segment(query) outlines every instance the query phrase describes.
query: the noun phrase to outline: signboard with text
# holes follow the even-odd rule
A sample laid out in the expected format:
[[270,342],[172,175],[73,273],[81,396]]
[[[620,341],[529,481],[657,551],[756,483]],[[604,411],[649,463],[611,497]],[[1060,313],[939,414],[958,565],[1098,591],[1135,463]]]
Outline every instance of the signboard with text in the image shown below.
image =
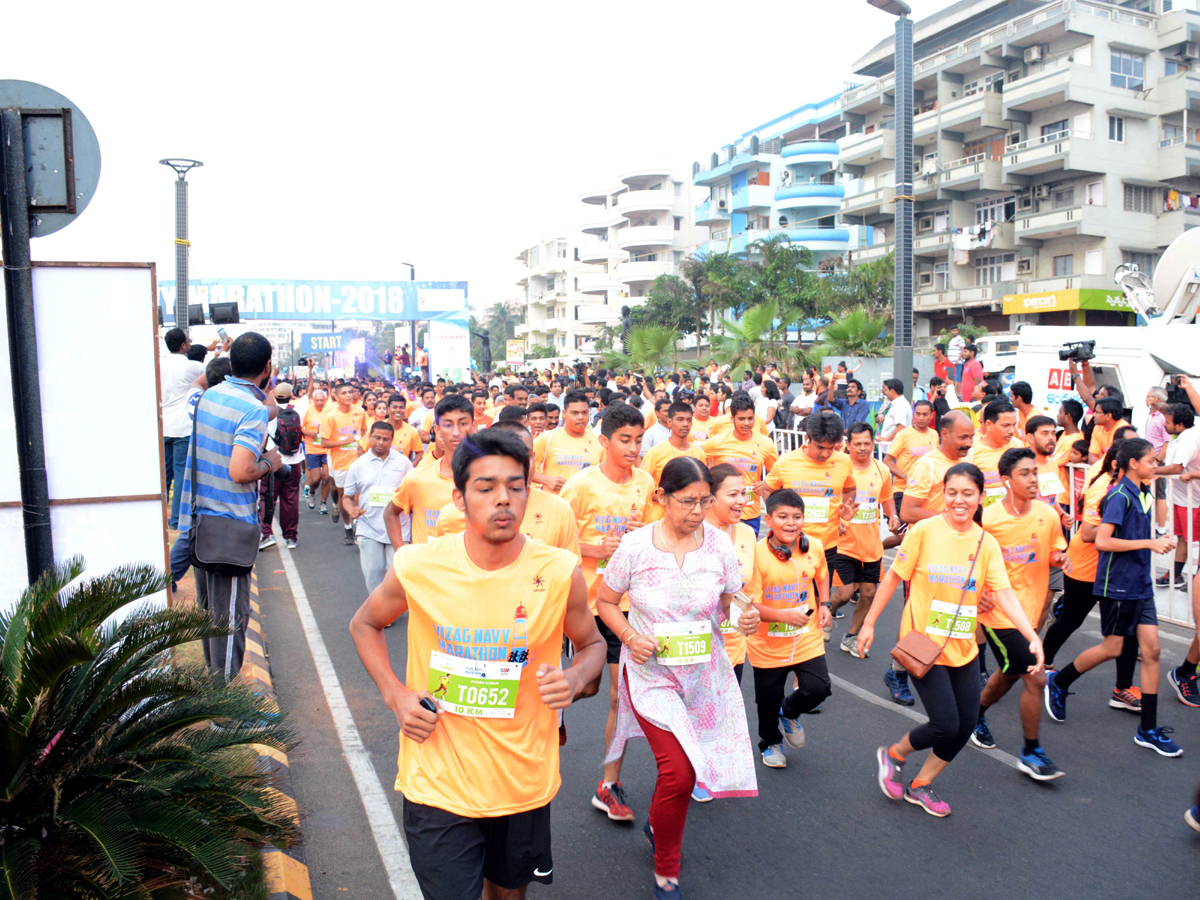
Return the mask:
[[1003,310],[1004,315],[1071,310],[1108,310],[1130,312],[1132,308],[1122,290],[1078,289],[1066,289],[1068,290],[1010,295],[1003,296]]
[[339,352],[345,349],[343,343],[348,333],[341,333],[309,333],[301,335],[301,352],[305,354],[323,354]]
[[524,363],[525,351],[525,344],[523,340],[519,339],[510,339],[506,341],[506,363],[509,365],[521,365]]

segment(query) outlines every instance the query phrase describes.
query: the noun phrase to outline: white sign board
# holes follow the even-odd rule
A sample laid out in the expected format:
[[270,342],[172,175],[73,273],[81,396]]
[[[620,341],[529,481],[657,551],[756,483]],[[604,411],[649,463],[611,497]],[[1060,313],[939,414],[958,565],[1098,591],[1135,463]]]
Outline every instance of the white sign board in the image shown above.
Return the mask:
[[470,382],[470,335],[468,327],[451,321],[434,319],[429,322],[427,344],[429,349],[430,371],[434,377],[442,376],[452,383]]

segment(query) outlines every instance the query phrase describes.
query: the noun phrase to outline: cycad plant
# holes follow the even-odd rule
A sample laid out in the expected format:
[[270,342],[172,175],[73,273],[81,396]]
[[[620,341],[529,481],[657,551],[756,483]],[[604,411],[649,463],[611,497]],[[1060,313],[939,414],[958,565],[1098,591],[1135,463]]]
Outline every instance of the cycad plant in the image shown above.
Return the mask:
[[[157,608],[143,601],[166,586],[164,575],[148,565],[127,566],[75,585],[85,566],[78,557],[43,576],[0,621],[0,900],[45,900],[49,898],[177,898],[234,886],[251,854],[268,843],[284,847],[297,838],[289,802],[269,786],[269,774],[258,766],[254,743],[286,751],[294,741],[275,703],[242,683],[226,684],[201,665],[173,666],[170,652],[182,644],[227,633],[197,608]],[[104,624],[119,609],[127,613],[119,623]]]
[[877,357],[887,355],[893,346],[894,337],[886,332],[888,317],[884,315],[873,315],[860,307],[833,318],[823,327],[821,336],[826,355],[837,356]]
[[743,368],[752,369],[772,362],[781,363],[791,360],[792,354],[787,342],[787,329],[798,325],[801,314],[797,309],[780,312],[779,304],[772,299],[747,309],[739,323],[723,318],[722,323],[725,334],[710,337],[715,357],[723,364],[731,366],[731,371],[740,376]]
[[677,343],[680,339],[679,331],[668,326],[644,325],[631,328],[628,337],[628,354],[612,351],[602,354],[602,361],[605,366],[610,368],[625,369],[652,375],[672,369],[677,356]]

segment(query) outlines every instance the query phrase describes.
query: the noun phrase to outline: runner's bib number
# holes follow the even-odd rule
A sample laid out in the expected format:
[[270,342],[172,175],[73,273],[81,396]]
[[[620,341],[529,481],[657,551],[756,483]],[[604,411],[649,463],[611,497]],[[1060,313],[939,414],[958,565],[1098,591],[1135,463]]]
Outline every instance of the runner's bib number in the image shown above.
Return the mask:
[[813,497],[803,496],[805,521],[812,523],[825,523],[829,521],[831,502],[830,497]]
[[1038,493],[1040,497],[1056,497],[1065,490],[1056,472],[1039,473],[1038,482]]
[[709,662],[711,657],[712,643],[711,623],[707,621],[693,621],[677,623],[659,623],[654,626],[655,641],[658,645],[657,652],[657,660],[660,665],[673,666],[689,665]]
[[606,557],[597,560],[596,571],[598,575],[602,575],[606,572],[607,566],[611,558],[612,557]]
[[[926,634],[958,639],[967,639],[974,640],[976,625],[976,606],[964,604],[960,609],[958,604],[934,599],[931,604],[928,621],[925,630]],[[954,615],[957,608],[958,616]]]
[[803,626],[798,626],[776,621],[767,622],[767,638],[793,638],[808,633],[810,629],[810,623]]
[[453,714],[482,718],[513,718],[523,664],[504,661],[479,661],[450,656],[433,650],[430,657],[428,689],[442,710]]
[[879,522],[879,503],[877,498],[872,498],[861,504],[851,520],[854,523],[863,523],[867,524]]
[[984,497],[982,506],[986,507],[991,505],[1002,499],[1006,494],[1006,489],[1002,486],[985,487]]
[[371,489],[368,493],[368,507],[384,507],[391,503],[394,496],[394,491],[383,489]]

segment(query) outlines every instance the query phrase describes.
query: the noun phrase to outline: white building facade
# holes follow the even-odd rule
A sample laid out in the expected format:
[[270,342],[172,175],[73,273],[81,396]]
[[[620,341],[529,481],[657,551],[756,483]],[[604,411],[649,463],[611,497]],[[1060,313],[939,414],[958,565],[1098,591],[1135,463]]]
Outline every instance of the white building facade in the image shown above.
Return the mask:
[[516,254],[523,270],[517,282],[524,292],[523,322],[515,328],[517,335],[525,339],[527,356],[534,347],[550,347],[555,351],[554,357],[586,356],[594,353],[595,323],[580,313],[598,305],[598,298],[581,290],[595,269],[581,260],[581,244],[591,244],[576,232],[565,236],[544,239]]

